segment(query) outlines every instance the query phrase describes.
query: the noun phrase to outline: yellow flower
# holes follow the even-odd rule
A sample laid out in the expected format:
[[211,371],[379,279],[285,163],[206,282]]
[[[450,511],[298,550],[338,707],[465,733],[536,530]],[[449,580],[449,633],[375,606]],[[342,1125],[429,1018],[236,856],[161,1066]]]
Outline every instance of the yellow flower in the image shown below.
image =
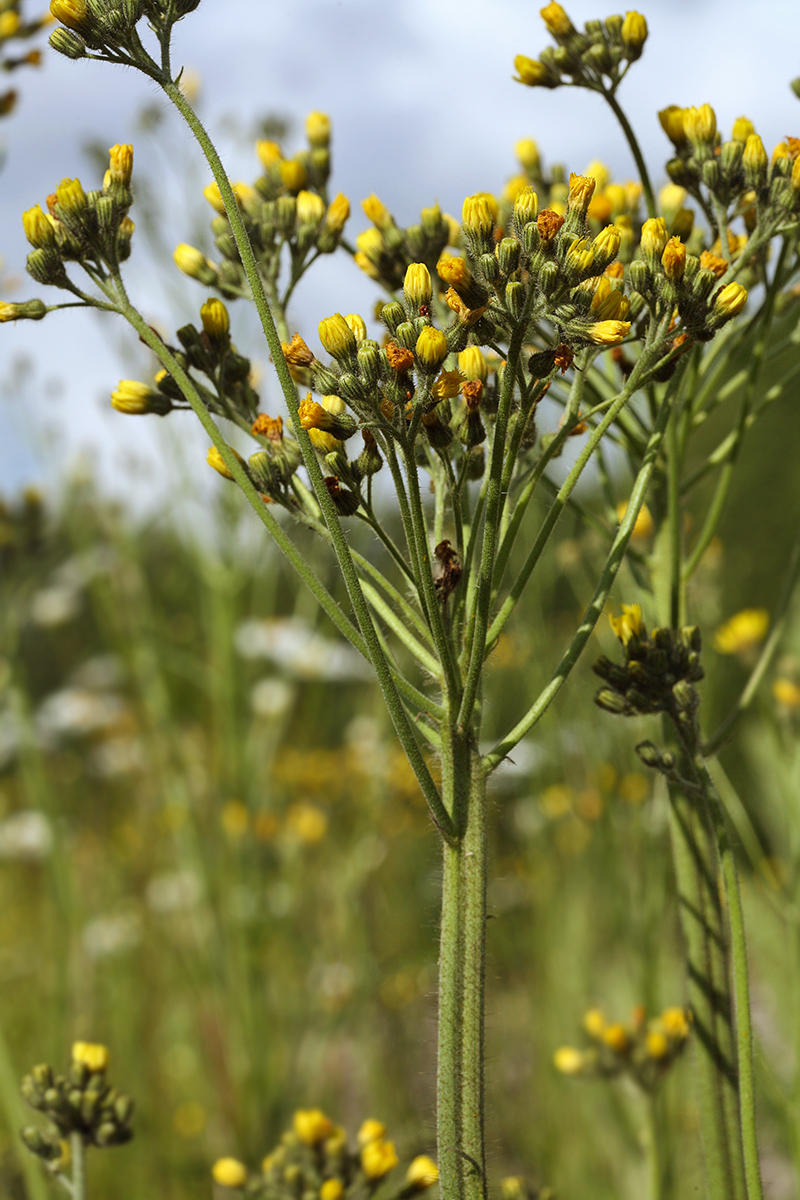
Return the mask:
[[293,1126],[295,1134],[304,1145],[314,1146],[325,1140],[334,1131],[334,1124],[320,1109],[312,1110],[297,1110],[293,1117]]
[[431,1158],[425,1155],[421,1155],[414,1158],[408,1167],[405,1178],[406,1187],[412,1187],[416,1190],[424,1190],[438,1182],[439,1174],[437,1165]]
[[657,1060],[663,1060],[669,1053],[669,1043],[667,1038],[664,1033],[658,1030],[652,1030],[647,1033],[645,1041],[646,1052],[650,1058]]
[[319,1194],[319,1200],[342,1200],[344,1193],[344,1187],[341,1181],[337,1179],[328,1179],[322,1184]]
[[295,159],[279,162],[279,170],[282,184],[287,191],[297,193],[302,189],[307,180],[307,172],[303,163]]
[[623,320],[606,320],[595,323],[589,327],[587,332],[590,339],[594,344],[612,346],[621,343],[630,331],[631,323]]
[[101,1073],[107,1070],[111,1056],[106,1046],[101,1044],[82,1042],[74,1042],[72,1048],[72,1059],[73,1063],[86,1065],[91,1073]]
[[58,205],[68,213],[79,213],[85,210],[88,204],[85,193],[79,180],[66,178],[61,181],[56,190],[56,198]]
[[605,262],[610,262],[618,253],[622,238],[622,230],[617,226],[612,224],[604,227],[594,240],[593,245],[596,257]]
[[55,230],[52,222],[38,204],[37,205],[23,213],[22,219],[25,235],[30,244],[37,248],[52,245],[55,241]]
[[651,218],[644,222],[641,233],[641,248],[644,255],[652,259],[659,259],[663,253],[669,238],[665,222],[662,217]]
[[686,1010],[680,1007],[667,1007],[661,1014],[659,1020],[667,1036],[674,1040],[685,1040],[689,1035],[690,1027]]
[[298,226],[316,226],[321,223],[325,214],[325,203],[320,195],[302,189],[298,194],[296,213]]
[[528,138],[519,140],[515,145],[514,150],[517,158],[520,163],[526,170],[531,172],[537,169],[540,161],[540,157],[537,143],[533,139]]
[[643,626],[641,606],[637,604],[629,605],[623,604],[621,617],[616,618],[609,613],[609,619],[613,632],[623,644],[627,645],[633,635],[637,636],[641,633]]
[[345,315],[346,323],[352,331],[358,346],[364,341],[367,335],[367,330],[365,321],[359,314],[354,313]]
[[734,654],[747,653],[759,645],[765,638],[769,625],[769,613],[763,609],[745,609],[735,614],[726,622],[716,630],[713,643],[716,650],[723,654]]
[[726,285],[714,298],[713,309],[715,313],[726,318],[730,318],[738,314],[743,308],[747,299],[747,291],[739,282],[733,282]]
[[124,185],[129,184],[132,175],[133,159],[133,146],[129,144],[116,144],[109,149],[110,166],[109,170],[113,180]]
[[486,382],[488,371],[488,366],[485,356],[478,346],[469,346],[458,354],[458,369],[466,380]]
[[394,224],[393,219],[389,211],[374,193],[362,202],[362,208],[365,214],[379,230],[385,230]]
[[628,1032],[624,1026],[620,1023],[612,1023],[604,1029],[601,1036],[601,1041],[617,1054],[623,1053],[628,1049],[630,1040]]
[[282,154],[280,146],[277,142],[265,139],[261,139],[256,142],[255,146],[257,155],[263,167],[267,169],[280,162],[282,158]]
[[173,252],[173,260],[180,271],[191,278],[197,278],[209,283],[216,274],[214,266],[199,249],[185,243],[180,243]]
[[246,1185],[248,1176],[247,1169],[240,1161],[230,1157],[226,1157],[217,1160],[212,1166],[211,1173],[215,1182],[227,1188],[240,1189]]
[[686,255],[686,247],[678,237],[671,237],[667,243],[662,254],[661,261],[667,278],[672,282],[679,282],[683,277],[685,269]]
[[429,325],[422,329],[416,342],[415,351],[417,357],[424,366],[432,370],[438,369],[448,353],[447,338],[443,331],[434,328]]
[[85,0],[51,0],[50,10],[53,17],[69,28],[79,31],[85,22],[88,15],[88,6]]
[[417,307],[429,304],[432,297],[432,282],[427,266],[422,263],[411,263],[407,268],[404,280],[403,289],[410,302]]
[[393,1143],[389,1141],[375,1140],[365,1145],[361,1153],[361,1165],[365,1176],[371,1180],[378,1180],[383,1178],[391,1172],[397,1165],[399,1160]]
[[601,1038],[606,1026],[606,1021],[603,1013],[600,1009],[594,1008],[589,1010],[584,1014],[583,1023],[584,1028],[591,1038],[597,1039]]
[[732,140],[741,142],[746,144],[748,137],[755,133],[755,128],[752,122],[744,116],[741,116],[735,120],[732,130]]
[[566,12],[556,0],[552,0],[546,7],[540,10],[540,14],[546,25],[549,32],[556,38],[566,38],[572,36],[576,31]]
[[317,111],[312,111],[306,118],[305,126],[306,136],[310,145],[315,148],[327,148],[330,142],[331,134],[331,123],[330,118],[327,114]]
[[331,202],[325,216],[325,227],[335,234],[341,233],[350,214],[350,204],[348,198],[340,192],[334,198]]
[[113,408],[118,411],[130,415],[138,415],[148,413],[150,409],[150,402],[154,395],[154,391],[150,386],[139,381],[131,380],[121,380],[116,390],[111,393],[111,403]]
[[356,339],[345,318],[342,314],[337,313],[320,321],[318,331],[321,344],[335,358],[349,358],[356,350]]
[[441,372],[431,389],[431,395],[438,400],[454,398],[458,393],[462,382],[462,376],[458,370],[450,371],[445,370]]
[[497,201],[487,193],[478,193],[465,199],[462,208],[462,223],[465,229],[470,233],[477,236],[486,236],[492,233],[498,213]]
[[0,14],[0,40],[5,40],[14,37],[20,27],[21,21],[19,14],[12,10],[8,10]]
[[[207,463],[215,470],[226,479],[233,480],[234,477],[217,448],[213,446],[207,451]],[[244,460],[238,452],[229,446],[228,448],[244,467],[245,465]]]
[[630,50],[638,53],[648,37],[648,27],[645,17],[634,11],[628,11],[622,25],[621,34],[623,44]]
[[517,73],[517,81],[531,87],[543,85],[548,77],[548,71],[540,61],[523,55],[517,55],[514,60],[514,66]]
[[698,107],[690,107],[684,111],[684,131],[689,140],[699,144],[711,145],[714,141],[717,127],[716,116],[713,108],[708,104],[704,104]]
[[788,679],[782,678],[777,678],[772,685],[772,694],[777,702],[787,708],[800,708],[800,686],[796,683]]
[[240,840],[247,831],[250,821],[250,816],[246,805],[241,800],[230,800],[223,806],[220,816],[220,822],[226,835],[233,840]]
[[368,1118],[362,1124],[357,1135],[358,1144],[361,1148],[374,1141],[380,1141],[384,1139],[387,1132],[387,1129],[384,1123],[374,1118]]
[[[652,516],[646,505],[642,505],[636,518],[631,536],[636,540],[645,539],[651,536],[655,528]],[[628,506],[626,500],[617,505],[616,511],[620,522],[625,515]]]
[[768,165],[768,160],[762,139],[755,133],[751,133],[746,140],[742,160],[742,164],[749,176],[766,178],[766,173]]
[[204,331],[211,338],[223,338],[229,333],[230,325],[228,310],[220,299],[211,297],[206,303],[201,306],[200,315]]
[[584,1064],[584,1054],[579,1050],[573,1047],[565,1046],[560,1048],[555,1052],[553,1060],[555,1066],[558,1071],[567,1075],[577,1075],[583,1070]]
[[568,206],[571,211],[576,211],[585,216],[596,187],[596,181],[591,175],[579,175],[573,172],[569,177]]
[[532,187],[527,187],[518,193],[514,201],[514,216],[518,224],[522,225],[536,220],[539,211],[538,196]]
[[687,110],[679,106],[671,105],[657,113],[662,128],[674,145],[679,146],[685,142],[687,135],[685,129],[685,114]]

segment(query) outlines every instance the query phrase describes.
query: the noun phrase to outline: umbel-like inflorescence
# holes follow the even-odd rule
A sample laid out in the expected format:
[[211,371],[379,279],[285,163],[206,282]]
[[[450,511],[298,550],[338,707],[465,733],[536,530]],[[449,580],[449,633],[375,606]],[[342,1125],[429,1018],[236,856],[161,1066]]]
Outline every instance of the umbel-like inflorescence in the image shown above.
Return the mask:
[[564,1074],[578,1077],[610,1079],[625,1076],[631,1079],[643,1090],[651,1092],[662,1082],[668,1070],[684,1051],[689,1037],[692,1017],[690,1012],[680,1007],[666,1007],[658,1017],[648,1020],[644,1007],[636,1006],[628,1022],[609,1021],[599,1008],[590,1009],[584,1014],[583,1027],[588,1045],[582,1048],[562,1046],[554,1053],[554,1066]]

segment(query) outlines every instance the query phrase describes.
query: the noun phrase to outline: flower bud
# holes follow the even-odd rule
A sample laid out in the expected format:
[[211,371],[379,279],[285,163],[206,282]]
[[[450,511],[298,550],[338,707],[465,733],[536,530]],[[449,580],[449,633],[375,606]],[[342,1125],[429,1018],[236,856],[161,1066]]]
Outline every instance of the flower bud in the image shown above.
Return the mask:
[[109,1064],[110,1056],[107,1047],[101,1044],[82,1042],[74,1042],[72,1048],[71,1056],[73,1064],[83,1064],[93,1074],[106,1072]]
[[325,215],[325,204],[321,196],[312,192],[302,190],[297,194],[296,213],[296,219],[299,227],[311,227],[315,229],[320,225]]
[[542,62],[524,55],[517,55],[514,60],[514,67],[517,73],[516,81],[531,87],[540,86],[553,87],[558,85],[559,79],[553,70],[549,70]]
[[484,355],[479,347],[472,345],[460,352],[458,356],[458,369],[467,381],[479,381],[485,384],[488,373],[488,366]]
[[462,225],[467,232],[477,238],[482,239],[490,238],[493,232],[498,212],[497,202],[493,197],[485,193],[480,193],[475,195],[465,198],[462,208]]
[[667,243],[662,255],[661,261],[667,278],[674,283],[679,282],[683,277],[686,259],[686,248],[677,237],[671,237]]
[[90,15],[86,0],[51,0],[50,11],[54,18],[69,29],[78,30],[85,26]]
[[356,339],[345,318],[339,312],[320,321],[318,329],[321,344],[338,362],[349,363],[357,349]]
[[86,45],[83,39],[75,30],[59,27],[50,34],[49,43],[54,50],[71,59],[76,60],[86,56],[87,52]]
[[658,217],[648,219],[643,225],[641,235],[641,248],[644,258],[653,264],[660,259],[668,240],[668,234],[664,218]]
[[555,39],[566,40],[572,37],[576,31],[569,17],[561,5],[553,0],[546,7],[540,10],[540,14],[548,30]]
[[748,136],[745,143],[742,161],[744,171],[745,183],[750,187],[758,189],[765,186],[767,179],[768,160],[762,140],[757,134],[753,133]]
[[641,51],[648,34],[648,27],[645,17],[634,11],[628,11],[621,27],[621,39],[626,50],[629,61],[633,61],[641,55]]
[[[228,480],[234,480],[234,476],[228,467],[216,446],[211,446],[207,453],[207,462],[215,471]],[[243,467],[246,467],[245,461],[239,453],[232,447],[228,446],[228,450],[236,457]]]
[[755,133],[755,128],[752,122],[748,118],[741,116],[734,121],[732,132],[732,139],[745,144],[750,136]]
[[418,310],[423,305],[427,306],[430,302],[432,297],[432,284],[430,274],[426,265],[422,263],[411,263],[406,271],[403,287],[406,296],[410,304]]
[[715,141],[717,125],[714,109],[708,104],[704,104],[698,107],[690,107],[684,111],[684,131],[689,140],[693,142],[696,147],[712,147]]
[[685,128],[685,115],[687,110],[679,106],[671,105],[657,113],[658,118],[663,130],[676,147],[680,147],[687,141],[687,134]]
[[228,338],[230,327],[230,321],[228,311],[223,302],[217,298],[210,298],[207,302],[201,306],[200,314],[203,328],[208,337],[214,341],[222,341]]
[[380,200],[374,193],[362,202],[362,208],[365,214],[379,230],[386,230],[392,227],[395,223],[391,214],[384,204]]
[[305,128],[306,136],[310,145],[316,148],[326,148],[330,145],[331,133],[331,125],[330,118],[327,114],[317,111],[313,111],[306,117]]
[[116,390],[111,393],[111,405],[116,411],[129,415],[138,415],[155,414],[163,416],[172,410],[173,406],[169,398],[162,393],[141,382],[132,380],[121,380]]
[[716,295],[713,302],[713,315],[725,321],[738,314],[744,308],[747,298],[747,291],[739,282],[731,282],[721,289]]
[[22,219],[25,235],[30,244],[36,248],[48,246],[55,246],[56,237],[54,225],[38,204],[32,208],[23,213]]
[[19,319],[41,320],[47,313],[47,307],[41,299],[35,299],[27,302],[14,303],[0,302],[0,323],[15,321]]
[[199,249],[185,243],[180,243],[173,253],[173,259],[179,270],[190,278],[194,278],[206,285],[214,283],[217,278],[217,272],[214,266]]
[[589,327],[587,334],[594,345],[611,346],[620,344],[630,332],[631,322],[619,320],[606,320],[595,323]]
[[596,187],[596,180],[590,176],[584,176],[570,173],[569,180],[568,207],[570,214],[578,213],[581,218],[585,218],[588,208]]
[[428,325],[422,330],[417,339],[415,347],[415,354],[420,364],[429,371],[437,371],[448,352],[447,339],[445,333]]
[[518,193],[514,202],[514,217],[520,229],[530,222],[536,221],[539,212],[538,203],[538,196],[532,187],[527,187]]

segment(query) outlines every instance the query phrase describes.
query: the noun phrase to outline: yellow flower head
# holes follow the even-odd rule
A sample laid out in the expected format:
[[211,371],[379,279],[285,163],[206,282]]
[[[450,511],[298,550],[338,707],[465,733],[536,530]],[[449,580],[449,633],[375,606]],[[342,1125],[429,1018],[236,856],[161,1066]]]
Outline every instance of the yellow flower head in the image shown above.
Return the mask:
[[744,116],[741,116],[735,120],[732,130],[732,140],[741,142],[746,144],[748,137],[755,133],[755,128],[752,122]]
[[111,393],[111,403],[113,408],[120,412],[131,415],[140,415],[150,411],[150,402],[153,395],[153,390],[149,385],[133,380],[121,380],[116,390]]
[[322,221],[325,215],[325,202],[317,193],[301,190],[297,196],[296,215],[298,226],[318,226]]
[[[229,480],[233,480],[234,477],[217,448],[213,446],[207,451],[207,463],[220,475]],[[244,459],[236,450],[229,446],[228,449],[239,461],[245,467]]]
[[769,625],[769,613],[763,609],[745,609],[735,614],[715,631],[713,644],[717,652],[724,654],[737,654],[746,653],[757,647],[765,638]]
[[217,339],[226,337],[230,329],[230,322],[228,310],[220,299],[212,297],[201,306],[200,313],[203,328],[208,337]]
[[357,1135],[358,1144],[362,1148],[371,1142],[384,1140],[387,1132],[387,1129],[384,1123],[374,1118],[368,1118],[362,1124]]
[[494,197],[487,193],[478,193],[465,199],[462,208],[462,223],[465,229],[470,233],[477,236],[487,236],[492,234],[498,214],[498,205]]
[[647,38],[648,34],[648,27],[645,17],[634,11],[628,11],[622,25],[621,34],[623,43],[628,50],[638,54]]
[[685,269],[686,255],[686,247],[678,237],[671,237],[667,243],[662,254],[661,261],[667,278],[672,282],[679,282],[683,277]]
[[107,1070],[111,1056],[106,1046],[101,1044],[82,1042],[74,1042],[72,1048],[72,1059],[73,1063],[85,1065],[91,1073],[101,1073]]
[[350,204],[348,198],[340,192],[334,198],[331,202],[325,217],[325,227],[335,233],[341,233],[350,214]]
[[[643,540],[651,536],[654,531],[655,525],[650,511],[646,505],[642,505],[636,518],[632,534],[633,540]],[[618,505],[616,511],[618,517],[621,521],[627,510],[627,502],[623,501]]]
[[399,1160],[393,1143],[389,1141],[377,1140],[366,1144],[361,1152],[361,1165],[365,1176],[370,1180],[380,1180],[390,1173],[397,1165]]
[[679,106],[671,105],[658,112],[659,121],[664,131],[676,147],[680,146],[687,140],[687,134],[685,128],[685,115],[687,110]]
[[625,646],[634,635],[639,636],[643,628],[642,612],[640,604],[627,605],[623,604],[621,617],[616,618],[609,613],[609,619],[613,632]]
[[338,312],[331,316],[320,321],[318,331],[321,344],[335,358],[347,358],[356,352],[357,347],[355,336],[343,315]]
[[51,0],[50,11],[53,17],[69,28],[80,31],[88,16],[88,6],[85,0]]
[[708,104],[686,109],[684,113],[684,131],[689,140],[697,144],[712,145],[715,139],[717,126],[715,110]]
[[344,1186],[339,1179],[327,1179],[322,1185],[319,1192],[319,1200],[342,1200],[344,1193]]
[[688,1016],[686,1010],[680,1007],[667,1007],[661,1014],[659,1019],[660,1023],[668,1037],[677,1041],[685,1040],[689,1036],[690,1028]]
[[217,1160],[212,1166],[211,1173],[215,1182],[224,1187],[235,1189],[241,1189],[246,1185],[248,1176],[247,1169],[240,1161],[230,1157],[226,1157]]
[[293,1126],[295,1134],[304,1145],[314,1146],[325,1140],[334,1131],[334,1124],[320,1109],[312,1110],[297,1110],[293,1117]]
[[517,73],[516,81],[530,87],[544,85],[549,76],[547,69],[540,61],[524,55],[517,55],[514,60],[514,66]]
[[661,217],[651,218],[644,222],[641,233],[641,248],[644,255],[653,260],[661,258],[669,238],[665,220]]
[[54,244],[55,240],[55,229],[53,223],[43,211],[40,206],[37,205],[23,213],[22,219],[25,235],[31,245],[38,248]]
[[21,19],[18,13],[12,10],[8,10],[0,14],[0,40],[6,40],[15,36],[21,24]]
[[485,356],[478,346],[468,346],[458,354],[458,363],[459,371],[466,380],[486,382],[488,371],[488,366]]
[[754,131],[746,139],[741,163],[747,172],[757,176],[761,175],[765,176],[768,165],[768,158],[761,138]]
[[533,139],[527,138],[518,141],[515,145],[514,150],[517,158],[523,168],[527,171],[532,172],[537,170],[540,161],[540,157],[537,143]]
[[590,326],[587,333],[591,341],[597,345],[612,346],[620,344],[630,332],[631,322],[620,320],[603,320],[595,323]]
[[384,230],[392,226],[394,223],[391,213],[374,193],[362,201],[362,208],[365,214],[379,230]]
[[558,1071],[567,1075],[577,1075],[583,1070],[585,1059],[584,1054],[579,1050],[573,1047],[565,1046],[556,1050],[553,1060],[555,1066]]
[[367,327],[362,315],[355,313],[345,315],[346,323],[351,330],[355,338],[357,345],[360,345],[365,339],[367,335]]
[[280,145],[274,141],[265,139],[261,139],[256,142],[255,146],[257,155],[263,167],[267,169],[280,162],[282,158],[282,153]]
[[783,706],[790,709],[800,709],[800,686],[791,680],[784,678],[776,678],[772,685],[772,694],[776,701]]
[[447,340],[444,332],[431,326],[427,326],[421,330],[415,346],[415,353],[420,362],[428,369],[435,370],[441,365],[448,352]]
[[78,214],[86,209],[88,203],[85,193],[79,180],[66,178],[61,181],[56,190],[56,196],[57,204],[68,213]]
[[617,226],[612,224],[604,227],[594,240],[593,245],[596,258],[608,263],[616,257],[622,241],[622,230]]
[[463,380],[459,370],[448,371],[444,370],[438,377],[431,388],[431,394],[434,399],[439,400],[454,398],[458,393]]
[[329,146],[331,137],[331,123],[330,118],[327,114],[317,111],[313,111],[307,115],[305,126],[306,136],[310,145],[315,148],[325,149]]
[[538,197],[536,192],[530,186],[521,190],[514,199],[514,216],[519,225],[523,225],[536,220],[539,210]]
[[668,1056],[670,1047],[668,1039],[664,1033],[656,1029],[648,1032],[645,1041],[645,1046],[648,1057],[657,1060],[662,1060]]
[[584,1015],[583,1022],[583,1026],[589,1036],[595,1039],[600,1039],[606,1026],[606,1021],[602,1010],[596,1008],[587,1010]]
[[302,162],[296,159],[292,159],[279,162],[279,171],[283,187],[290,193],[297,193],[303,188],[307,181],[307,173],[306,168]]
[[723,287],[714,298],[713,307],[715,313],[728,319],[738,314],[743,308],[747,299],[747,291],[739,282],[732,282]]
[[625,1026],[620,1023],[613,1023],[606,1026],[601,1036],[601,1041],[617,1054],[625,1053],[629,1047],[630,1043],[630,1039],[629,1034]]
[[439,1174],[437,1165],[431,1158],[425,1155],[421,1155],[414,1158],[408,1167],[405,1178],[405,1185],[419,1191],[427,1189],[438,1182]]
[[199,249],[185,243],[180,243],[173,253],[173,260],[180,271],[190,277],[195,277],[200,273],[209,270],[213,270],[213,265]]
[[426,265],[422,263],[412,263],[407,267],[403,287],[404,291],[410,302],[417,307],[429,304],[432,297],[432,284],[430,274]]
[[561,5],[553,0],[546,7],[540,10],[540,14],[546,25],[549,32],[556,38],[567,38],[572,36],[576,31],[569,17]]
[[570,172],[569,181],[568,206],[571,212],[576,211],[585,217],[597,184],[595,178],[589,175],[580,175]]
[[116,144],[109,149],[110,164],[109,169],[112,180],[125,185],[130,183],[133,165],[133,146],[129,144]]

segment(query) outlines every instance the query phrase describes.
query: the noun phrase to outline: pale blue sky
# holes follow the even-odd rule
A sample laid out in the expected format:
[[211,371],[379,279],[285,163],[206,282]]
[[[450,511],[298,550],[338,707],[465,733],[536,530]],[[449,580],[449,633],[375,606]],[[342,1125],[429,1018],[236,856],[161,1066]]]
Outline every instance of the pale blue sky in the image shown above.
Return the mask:
[[[499,188],[513,169],[513,145],[521,136],[535,137],[545,158],[579,170],[599,156],[623,179],[631,172],[630,157],[611,117],[596,97],[580,92],[524,89],[511,81],[514,54],[536,55],[549,41],[535,5],[516,0],[407,0],[399,6],[361,0],[299,0],[284,5],[258,0],[204,0],[177,30],[175,60],[199,71],[204,81],[203,115],[212,129],[226,129],[230,117],[249,129],[261,114],[278,111],[299,120],[312,108],[326,109],[334,119],[334,186],[352,197],[351,237],[366,224],[356,203],[374,189],[405,224],[434,199],[456,214],[466,193]],[[752,118],[769,149],[788,133],[800,134],[800,106],[787,84],[800,70],[800,13],[794,0],[749,5],[712,0],[641,2],[652,40],[621,90],[621,99],[639,132],[655,179],[669,150],[654,113],[667,104],[713,103],[723,130],[742,112]],[[19,214],[54,189],[61,177],[81,174],[87,187],[94,185],[81,148],[88,141],[136,143],[136,169],[175,200],[167,243],[194,239],[199,215],[180,211],[181,180],[193,176],[196,192],[207,179],[185,132],[172,122],[166,154],[136,132],[141,107],[158,101],[153,85],[128,70],[64,59],[48,51],[45,69],[18,76],[22,98],[17,114],[0,129],[8,150],[0,194],[0,248],[9,276],[22,273],[26,249]],[[81,446],[93,447],[108,486],[125,487],[122,467],[133,453],[154,463],[164,459],[158,419],[125,418],[108,410],[108,393],[120,377],[135,373],[135,361],[120,356],[126,344],[135,351],[121,324],[77,312],[0,329],[0,380],[7,379],[21,355],[35,360],[26,395],[0,399],[0,494],[51,471],[31,445],[44,431],[56,444],[58,465],[66,464]],[[326,266],[297,294],[296,324],[311,337],[320,317],[336,309],[368,311],[376,290],[347,264]],[[139,254],[130,269],[131,291],[150,317],[174,328],[196,311],[206,293],[176,273],[166,291],[168,260],[155,267]],[[256,167],[248,146],[222,133],[232,177],[253,177]],[[173,428],[192,462],[205,444],[184,416]],[[582,0],[567,6],[576,25],[605,12]],[[235,310],[236,336],[246,350],[253,326],[240,304]],[[26,279],[20,295],[38,294]]]

